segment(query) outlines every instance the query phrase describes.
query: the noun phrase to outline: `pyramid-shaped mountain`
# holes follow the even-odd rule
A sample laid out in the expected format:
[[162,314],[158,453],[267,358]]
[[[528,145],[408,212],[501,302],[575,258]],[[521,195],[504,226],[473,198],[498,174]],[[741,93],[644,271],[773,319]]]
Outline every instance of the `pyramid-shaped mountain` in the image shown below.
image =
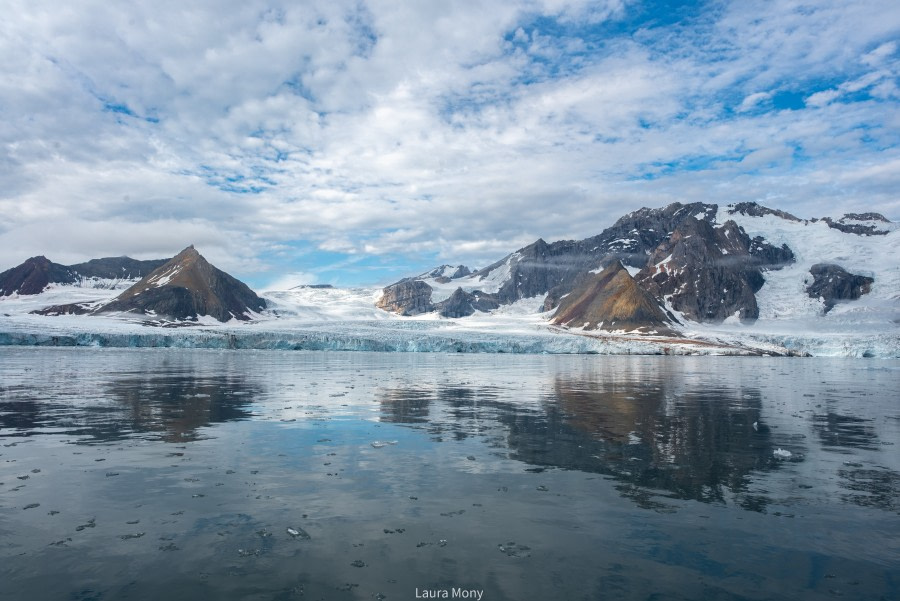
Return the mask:
[[112,301],[99,309],[99,313],[118,312],[131,312],[148,314],[175,320],[196,320],[201,316],[210,316],[222,322],[232,319],[249,320],[251,311],[258,312],[265,308],[265,301],[259,297],[246,285],[235,278],[211,265],[194,247],[190,246],[126,290]]
[[667,334],[672,333],[670,326],[676,321],[662,309],[655,298],[637,284],[620,261],[616,260],[598,273],[590,273],[581,280],[570,293],[563,297],[553,318],[553,323],[587,329],[601,329],[611,331],[653,330]]

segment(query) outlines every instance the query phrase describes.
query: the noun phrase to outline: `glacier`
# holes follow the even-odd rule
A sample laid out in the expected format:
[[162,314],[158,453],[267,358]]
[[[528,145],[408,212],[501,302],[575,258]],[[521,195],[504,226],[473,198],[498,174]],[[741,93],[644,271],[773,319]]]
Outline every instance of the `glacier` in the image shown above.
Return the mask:
[[569,330],[549,324],[550,313],[540,313],[543,297],[528,298],[494,311],[457,319],[442,318],[434,313],[405,318],[376,308],[374,304],[381,292],[378,288],[301,288],[263,293],[270,307],[250,322],[231,321],[223,324],[209,318],[190,324],[153,321],[153,317],[130,314],[45,316],[30,314],[31,310],[65,302],[95,302],[116,294],[116,290],[65,285],[51,287],[41,295],[8,297],[0,301],[0,345],[115,347],[155,347],[278,350],[323,350],[399,352],[596,354],[743,355],[799,355],[865,357],[900,357],[900,337],[893,331],[839,331],[814,334],[808,329],[767,332],[751,326],[723,324],[715,327],[691,324],[680,338],[646,335]]

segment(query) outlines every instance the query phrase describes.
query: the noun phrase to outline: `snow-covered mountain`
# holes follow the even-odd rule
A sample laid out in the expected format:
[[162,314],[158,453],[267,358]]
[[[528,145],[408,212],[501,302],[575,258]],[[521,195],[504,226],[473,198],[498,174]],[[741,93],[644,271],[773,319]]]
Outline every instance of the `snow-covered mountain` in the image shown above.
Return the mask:
[[157,322],[182,321],[187,320],[196,321],[201,317],[210,317],[221,322],[233,319],[248,321],[253,314],[266,308],[265,302],[243,283],[208,263],[192,245],[155,269],[112,299],[105,298],[47,306],[33,311],[38,314],[52,316],[72,314],[77,315],[94,315],[106,313],[117,313],[138,316]]
[[[836,218],[804,219],[753,203],[723,206],[694,203],[632,212],[596,236],[579,241],[535,242],[480,270],[446,264],[382,289],[305,286],[265,293],[265,310],[254,298],[215,317],[200,304],[175,302],[186,294],[176,291],[193,269],[182,271],[185,265],[163,265],[140,282],[120,280],[115,289],[91,288],[87,280],[46,285],[36,295],[17,291],[0,298],[0,345],[178,346],[216,348],[366,350],[375,351],[728,354],[900,357],[900,227],[876,214],[854,214]],[[162,314],[167,312],[184,316],[176,323]],[[134,287],[124,295],[122,285]],[[182,314],[172,307],[188,307]]]
[[[437,270],[387,286],[378,306],[401,314],[414,315],[436,311],[445,316],[465,316],[530,298],[542,298],[544,312],[558,309],[562,299],[584,284],[590,275],[620,260],[637,283],[685,330],[704,326],[781,322],[805,320],[792,326],[808,330],[848,320],[897,327],[900,317],[900,226],[875,213],[847,214],[840,218],[802,219],[785,212],[749,202],[726,206],[676,203],[663,208],[645,208],[628,214],[598,235],[584,240],[547,243],[541,239],[472,274],[453,278],[435,278]],[[634,319],[593,314],[587,326],[589,330],[617,320],[635,324]],[[454,312],[448,313],[445,306],[452,297]]]

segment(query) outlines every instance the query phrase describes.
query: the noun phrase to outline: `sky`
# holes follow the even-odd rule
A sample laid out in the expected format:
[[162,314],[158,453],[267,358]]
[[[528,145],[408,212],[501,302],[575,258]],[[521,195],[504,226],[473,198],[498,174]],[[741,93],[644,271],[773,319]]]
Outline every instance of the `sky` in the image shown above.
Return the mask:
[[0,45],[0,271],[38,254],[64,265],[102,256],[170,257],[191,243],[214,264],[260,289],[311,283],[382,285],[444,263],[482,267],[535,240],[579,239],[595,235],[632,210],[681,202],[731,203],[751,200],[807,218],[873,210],[900,221],[900,4],[896,0],[712,2],[604,0],[388,0],[92,1],[3,0]]

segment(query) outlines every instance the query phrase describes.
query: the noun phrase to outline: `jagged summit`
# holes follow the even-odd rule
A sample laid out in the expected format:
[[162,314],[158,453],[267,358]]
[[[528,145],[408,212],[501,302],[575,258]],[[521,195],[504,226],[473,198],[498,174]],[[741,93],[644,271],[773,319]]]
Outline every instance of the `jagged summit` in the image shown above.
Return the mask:
[[178,320],[196,320],[201,316],[207,315],[224,322],[232,319],[249,320],[251,311],[257,312],[265,309],[265,302],[243,283],[210,264],[191,244],[177,255],[126,290],[112,301],[97,311],[105,313],[120,311],[156,315]]

